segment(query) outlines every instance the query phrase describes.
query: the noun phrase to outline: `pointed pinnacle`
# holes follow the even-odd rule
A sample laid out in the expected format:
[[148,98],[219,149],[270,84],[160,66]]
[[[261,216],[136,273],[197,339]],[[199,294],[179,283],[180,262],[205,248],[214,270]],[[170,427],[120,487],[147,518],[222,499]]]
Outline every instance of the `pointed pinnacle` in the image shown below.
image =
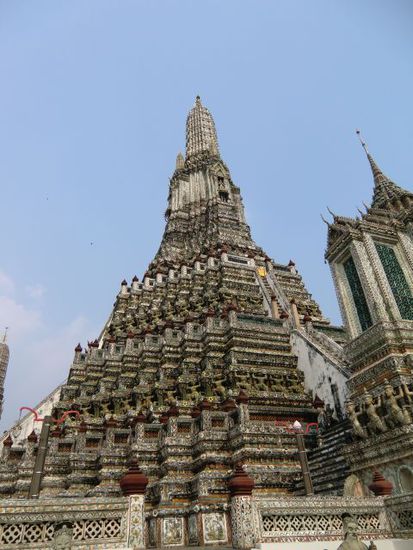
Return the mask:
[[336,216],[336,215],[327,205],[327,209],[328,211],[333,217],[334,219]]
[[320,213],[321,218],[324,223],[329,227],[332,225],[324,218],[323,214]]
[[367,155],[369,155],[368,149],[366,143],[363,138],[362,139],[361,133],[359,129],[357,129],[356,132],[357,135],[361,144]]

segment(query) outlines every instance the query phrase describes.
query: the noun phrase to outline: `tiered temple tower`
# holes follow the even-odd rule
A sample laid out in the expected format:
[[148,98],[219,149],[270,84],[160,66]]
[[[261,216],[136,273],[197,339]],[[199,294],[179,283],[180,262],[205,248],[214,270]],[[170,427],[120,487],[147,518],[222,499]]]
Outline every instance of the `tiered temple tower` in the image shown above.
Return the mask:
[[[336,216],[329,225],[326,257],[330,264],[346,327],[332,327],[306,289],[293,261],[279,265],[254,243],[245,216],[240,193],[220,155],[213,117],[197,97],[186,124],[186,156],[179,154],[170,183],[165,231],[158,251],[141,281],[135,276],[130,283],[123,279],[111,314],[98,339],[89,342],[85,350],[78,344],[67,382],[53,392],[34,412],[45,414],[40,435],[32,430],[34,415],[27,417],[4,436],[0,465],[0,495],[10,503],[10,524],[1,536],[17,544],[23,535],[40,542],[60,533],[62,518],[58,506],[72,508],[68,517],[77,542],[82,532],[93,540],[103,532],[91,515],[87,534],[76,519],[79,510],[100,503],[110,515],[113,505],[122,506],[121,489],[128,496],[128,519],[116,517],[105,536],[111,538],[128,528],[128,548],[218,545],[246,549],[261,541],[278,540],[280,528],[286,541],[335,537],[341,524],[337,506],[358,510],[359,525],[373,522],[388,537],[389,530],[384,517],[369,514],[364,505],[376,500],[367,497],[360,508],[357,501],[372,490],[378,495],[413,491],[413,194],[390,182],[367,152],[375,183],[373,202],[360,220]],[[402,496],[391,515],[397,532],[402,525],[405,538],[410,536],[411,512]],[[291,429],[298,420],[306,433],[316,423],[317,435],[306,437],[310,466],[310,476],[304,456],[304,436]],[[51,506],[52,512],[28,520],[27,512],[33,503],[27,497],[44,499],[38,508]],[[290,496],[311,495],[313,486],[317,496],[305,501],[305,515],[296,516],[295,506],[304,501]],[[0,383],[9,357],[5,342],[0,349]],[[15,518],[16,503],[27,510]],[[329,498],[344,493],[350,499]]]
[[329,230],[326,257],[330,264],[343,316],[350,338],[345,353],[351,374],[347,383],[348,393],[347,413],[353,424],[353,432],[356,442],[347,448],[345,454],[353,472],[368,486],[373,470],[378,467],[393,483],[398,492],[413,490],[413,430],[412,419],[413,387],[412,383],[413,347],[413,194],[392,182],[380,169],[362,141],[373,173],[374,183],[373,199],[365,214],[356,220],[335,215]]
[[[228,479],[235,463],[241,461],[253,477],[257,488],[268,493],[293,493],[301,476],[294,435],[287,427],[298,419],[304,426],[315,421],[319,412],[313,405],[314,394],[304,387],[304,373],[297,368],[298,358],[292,347],[291,334],[311,325],[312,334],[319,333],[324,347],[340,347],[334,340],[343,341],[345,335],[341,329],[331,327],[306,289],[294,263],[283,265],[274,262],[253,240],[245,218],[241,195],[220,155],[213,117],[197,97],[186,122],[186,158],[179,154],[170,184],[166,227],[160,247],[142,280],[123,281],[112,313],[99,339],[89,343],[86,350],[76,346],[74,361],[53,412],[56,421],[68,410],[79,411],[80,417],[67,418],[63,425],[52,430],[40,488],[40,498],[54,496],[107,496],[120,494],[119,481],[131,457],[136,458],[150,480],[147,495],[148,505],[155,509],[208,505],[224,511],[229,499]],[[7,457],[13,456],[13,468],[5,461],[0,477],[0,489],[5,495],[24,497],[28,489],[28,473],[33,466],[35,437],[32,433],[26,447],[15,445],[12,437],[5,441]]]
[[0,419],[3,410],[4,394],[4,385],[9,359],[9,348],[7,344],[7,328],[2,339],[2,342],[0,342]]

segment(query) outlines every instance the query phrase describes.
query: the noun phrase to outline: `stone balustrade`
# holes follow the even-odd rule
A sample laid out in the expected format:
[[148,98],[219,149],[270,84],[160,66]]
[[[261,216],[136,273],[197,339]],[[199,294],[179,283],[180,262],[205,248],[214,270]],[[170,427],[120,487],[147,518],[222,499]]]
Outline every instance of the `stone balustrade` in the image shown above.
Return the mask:
[[[0,547],[6,549],[55,548],[60,536],[68,536],[72,549],[124,549],[148,547],[197,545],[212,543],[227,546],[232,541],[233,547],[238,548],[239,534],[232,532],[239,527],[237,521],[229,521],[229,505],[214,511],[207,506],[182,505],[177,516],[177,509],[166,505],[161,513],[147,511],[145,515],[147,524],[146,534],[141,518],[141,494],[128,497],[114,498],[86,498],[30,500],[9,500],[0,502]],[[381,497],[330,497],[321,496],[301,497],[265,496],[256,494],[251,496],[233,495],[231,499],[240,500],[244,510],[247,500],[251,503],[249,523],[255,538],[254,545],[260,545],[323,541],[341,541],[343,537],[343,514],[350,514],[357,522],[359,539],[367,540],[410,539],[413,534],[413,493],[395,496]],[[243,516],[240,529],[248,520]]]
[[0,501],[0,547],[5,549],[48,548],[55,548],[60,536],[69,537],[71,548],[78,549],[94,548],[99,549],[127,549],[130,527],[128,520],[130,503],[130,498],[51,499],[33,500],[28,499]]

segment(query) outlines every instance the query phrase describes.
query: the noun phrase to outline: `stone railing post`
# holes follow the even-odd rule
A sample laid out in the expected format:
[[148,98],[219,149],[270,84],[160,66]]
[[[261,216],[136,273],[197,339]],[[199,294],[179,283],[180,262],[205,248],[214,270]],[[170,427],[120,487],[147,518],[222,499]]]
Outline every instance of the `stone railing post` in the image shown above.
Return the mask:
[[129,471],[120,479],[120,486],[123,494],[128,497],[129,501],[127,524],[127,540],[128,548],[135,550],[145,549],[145,526],[144,503],[146,487],[148,483],[148,478],[143,474],[134,458],[130,463]]
[[256,526],[254,506],[252,493],[254,486],[254,480],[245,472],[241,463],[237,463],[233,473],[228,484],[231,496],[231,515],[232,537],[232,547],[239,549],[249,549],[253,547],[256,541],[257,526]]

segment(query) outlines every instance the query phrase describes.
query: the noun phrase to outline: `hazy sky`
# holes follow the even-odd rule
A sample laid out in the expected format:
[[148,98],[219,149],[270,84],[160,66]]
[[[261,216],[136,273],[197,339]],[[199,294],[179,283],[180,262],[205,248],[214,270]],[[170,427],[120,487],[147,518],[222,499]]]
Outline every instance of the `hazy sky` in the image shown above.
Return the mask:
[[1,241],[0,268],[0,328],[9,324],[10,362],[7,378],[3,429],[17,418],[20,405],[34,405],[66,377],[76,343],[97,337],[109,314],[121,280],[142,275],[156,251],[162,234],[169,179],[173,172],[176,154],[184,148],[185,118],[198,93],[215,118],[222,154],[242,192],[248,220],[256,241],[279,263],[294,259],[310,290],[334,323],[340,322],[333,286],[323,258],[327,231],[319,216],[328,206],[338,213],[351,216],[372,196],[372,177],[354,129],[360,127],[380,167],[399,184],[412,190],[413,7],[411,1],[393,0],[250,0],[144,0],[0,0],[0,219]]

